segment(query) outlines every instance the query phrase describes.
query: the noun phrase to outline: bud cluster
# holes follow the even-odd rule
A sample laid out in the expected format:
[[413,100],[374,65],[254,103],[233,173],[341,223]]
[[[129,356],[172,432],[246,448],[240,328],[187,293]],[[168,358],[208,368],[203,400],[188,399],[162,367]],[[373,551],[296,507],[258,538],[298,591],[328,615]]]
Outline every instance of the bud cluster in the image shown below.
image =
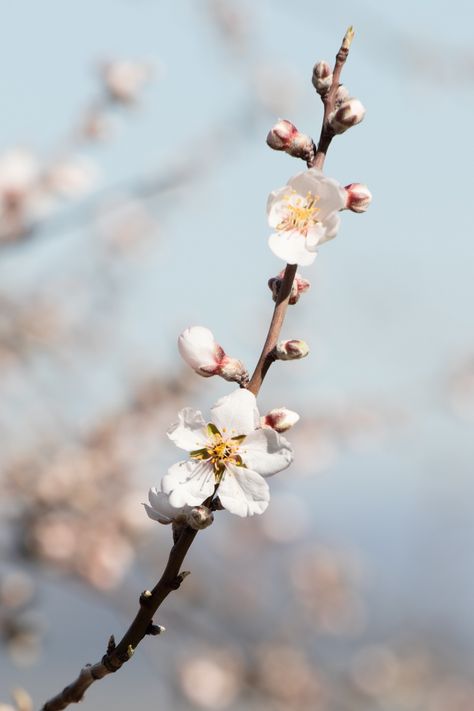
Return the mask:
[[360,101],[356,98],[347,98],[342,101],[330,114],[328,118],[329,125],[336,134],[341,134],[353,126],[361,122],[365,116],[366,110]]
[[[299,299],[301,294],[305,293],[310,287],[310,282],[302,277],[299,273],[296,273],[292,286],[288,304],[292,305],[296,304]],[[277,301],[278,296],[284,277],[284,269],[275,277],[273,277],[268,280],[268,285],[272,293],[273,301]]]
[[298,131],[295,125],[289,121],[281,118],[272,128],[269,132],[267,136],[266,142],[272,149],[285,152],[294,157],[301,158],[307,161],[311,161],[314,156],[315,148],[312,138]]

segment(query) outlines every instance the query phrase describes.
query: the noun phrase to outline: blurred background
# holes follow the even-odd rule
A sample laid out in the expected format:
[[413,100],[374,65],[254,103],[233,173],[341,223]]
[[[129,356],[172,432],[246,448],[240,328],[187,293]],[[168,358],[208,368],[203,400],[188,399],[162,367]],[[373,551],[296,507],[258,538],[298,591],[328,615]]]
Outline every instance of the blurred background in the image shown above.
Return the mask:
[[156,621],[167,627],[166,636],[145,640],[127,667],[89,689],[84,708],[124,710],[152,705],[179,710],[469,711],[474,709],[473,441],[474,365],[472,249],[469,219],[472,156],[469,119],[473,111],[472,5],[462,0],[399,3],[217,0],[110,0],[74,2],[16,0],[2,13],[0,80],[3,105],[0,132],[0,709],[35,709],[74,678],[83,664],[101,658],[111,632],[119,639],[137,609],[138,592],[153,585],[169,553],[172,531],[147,519],[140,502],[179,455],[164,433],[184,404],[206,410],[233,385],[196,376],[177,359],[176,336],[191,323],[210,327],[227,352],[254,368],[273,307],[266,281],[283,266],[267,248],[266,197],[305,165],[265,146],[266,133],[279,116],[318,139],[322,106],[310,83],[313,64],[320,59],[332,60],[349,23],[357,32],[342,80],[368,109],[364,123],[333,141],[324,171],[342,183],[365,182],[375,197],[366,215],[344,213],[338,238],[322,248],[314,266],[301,271],[313,287],[288,314],[283,336],[308,340],[312,352],[304,362],[273,367],[260,396],[260,411],[283,405],[302,414],[289,436],[295,448],[295,465],[271,480],[272,502],[264,516],[243,520],[224,514],[196,540],[185,566],[193,572],[180,590],[166,601]]

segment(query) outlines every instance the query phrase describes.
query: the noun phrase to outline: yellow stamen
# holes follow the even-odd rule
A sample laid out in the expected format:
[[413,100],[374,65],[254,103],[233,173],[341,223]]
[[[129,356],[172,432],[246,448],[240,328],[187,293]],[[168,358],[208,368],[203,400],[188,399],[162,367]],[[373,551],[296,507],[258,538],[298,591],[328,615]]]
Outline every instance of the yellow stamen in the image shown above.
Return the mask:
[[316,203],[319,201],[320,197],[309,192],[307,193],[306,197],[299,196],[295,198],[297,194],[294,189],[290,194],[283,196],[286,203],[286,214],[275,228],[280,231],[298,231],[306,237],[310,228],[317,224],[318,220],[316,216],[320,212],[320,208],[316,207]]

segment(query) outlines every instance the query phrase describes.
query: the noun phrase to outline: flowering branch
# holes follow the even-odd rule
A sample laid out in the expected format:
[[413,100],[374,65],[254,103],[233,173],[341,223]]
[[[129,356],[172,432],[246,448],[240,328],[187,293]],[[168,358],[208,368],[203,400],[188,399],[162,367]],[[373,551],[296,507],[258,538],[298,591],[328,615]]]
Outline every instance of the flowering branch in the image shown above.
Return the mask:
[[171,466],[158,487],[150,490],[146,511],[149,517],[163,524],[172,524],[174,541],[165,570],[153,590],[142,593],[138,613],[118,645],[111,637],[106,653],[99,663],[85,666],[75,680],[42,707],[42,711],[59,711],[80,700],[93,682],[121,668],[145,636],[158,634],[164,629],[153,623],[153,618],[166,596],[179,587],[186,574],[180,568],[197,532],[212,523],[214,510],[223,509],[240,516],[260,514],[267,508],[270,496],[266,478],[288,467],[293,457],[291,445],[280,435],[299,419],[297,414],[284,408],[273,410],[261,419],[256,406],[256,397],[273,360],[292,360],[307,356],[308,346],[301,340],[278,341],[288,305],[296,303],[300,294],[309,289],[309,282],[297,275],[297,265],[308,266],[315,260],[316,246],[336,236],[340,221],[338,211],[345,209],[363,213],[371,200],[369,190],[355,182],[346,188],[321,173],[328,148],[334,136],[361,121],[365,111],[358,100],[348,98],[348,91],[338,83],[354,33],[349,27],[337,55],[333,72],[326,62],[319,62],[314,68],[313,83],[324,104],[324,115],[318,147],[288,121],[280,121],[269,134],[267,142],[273,148],[305,160],[309,170],[290,179],[287,185],[271,194],[268,203],[269,224],[276,230],[269,239],[270,249],[287,263],[284,272],[269,282],[276,303],[264,346],[250,383],[245,368],[239,360],[228,356],[208,329],[198,326],[185,329],[178,341],[181,356],[195,372],[204,377],[219,376],[240,386],[217,402],[211,411],[211,422],[204,420],[201,412],[185,407],[179,414],[179,420],[168,431],[169,438],[180,448],[188,452],[188,459]]

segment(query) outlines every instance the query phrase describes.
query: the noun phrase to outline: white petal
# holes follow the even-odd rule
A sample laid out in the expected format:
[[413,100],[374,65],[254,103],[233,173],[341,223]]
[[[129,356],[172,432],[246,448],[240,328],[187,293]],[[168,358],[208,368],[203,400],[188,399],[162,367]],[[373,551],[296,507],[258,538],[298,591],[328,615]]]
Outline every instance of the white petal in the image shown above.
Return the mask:
[[225,473],[217,491],[220,500],[223,507],[231,513],[244,517],[263,513],[267,507],[270,497],[269,488],[265,480],[257,473],[252,470],[230,464],[226,468]]
[[346,196],[344,189],[338,182],[331,178],[325,177],[319,169],[313,168],[292,178],[288,181],[289,186],[300,194],[304,196],[309,192],[314,195],[318,195],[320,199],[317,204],[320,210],[318,216],[320,220],[324,220],[327,215],[334,211],[339,211],[345,206]]
[[163,524],[168,524],[172,522],[172,518],[159,513],[152,508],[148,505],[144,503],[143,505],[149,518]]
[[[172,506],[169,500],[169,495],[161,491],[162,483],[160,485],[160,490],[154,487],[149,490],[148,499],[149,497],[150,508],[145,504],[148,515],[156,520],[167,522],[171,521],[179,515],[183,513],[183,509]],[[155,516],[151,516],[149,509],[151,508],[155,514]]]
[[202,368],[210,368],[217,367],[222,350],[216,342],[212,333],[209,329],[199,326],[194,326],[185,330],[178,338],[178,348],[181,355],[187,364],[195,370]]
[[325,237],[326,233],[325,227],[323,223],[318,223],[310,228],[307,235],[306,240],[306,248],[311,252],[315,252],[317,246],[325,241]]
[[238,389],[218,400],[211,410],[211,422],[218,428],[221,433],[231,437],[239,435],[246,435],[255,430],[259,425],[259,414],[257,409],[255,396],[249,391],[245,389]]
[[302,266],[307,266],[313,263],[315,259],[316,253],[307,249],[305,237],[301,233],[293,231],[294,232],[287,232],[275,233],[270,236],[268,243],[270,248],[275,255],[290,264],[298,264]]
[[169,501],[172,507],[179,508],[186,505],[193,506],[200,505],[203,501],[214,493],[215,485],[215,479],[213,467],[209,462],[197,460],[187,460],[189,461],[180,462],[170,467],[162,482],[163,491],[169,495]]
[[173,424],[167,432],[169,438],[179,447],[187,451],[191,451],[205,447],[207,442],[206,425],[201,412],[190,408],[185,408],[178,413],[178,422]]
[[285,196],[291,193],[291,188],[287,185],[286,185],[270,193],[267,202],[267,212],[269,225],[275,229],[285,215],[287,211],[287,202],[286,204]]
[[288,441],[274,430],[270,429],[259,429],[246,437],[239,450],[239,453],[245,466],[253,470],[263,476],[270,476],[288,467],[291,463],[293,459],[293,452],[291,446]]
[[338,231],[340,224],[340,218],[338,214],[334,212],[325,219],[324,224],[325,231],[324,238],[320,239],[319,244],[323,244],[325,242],[335,237]]

